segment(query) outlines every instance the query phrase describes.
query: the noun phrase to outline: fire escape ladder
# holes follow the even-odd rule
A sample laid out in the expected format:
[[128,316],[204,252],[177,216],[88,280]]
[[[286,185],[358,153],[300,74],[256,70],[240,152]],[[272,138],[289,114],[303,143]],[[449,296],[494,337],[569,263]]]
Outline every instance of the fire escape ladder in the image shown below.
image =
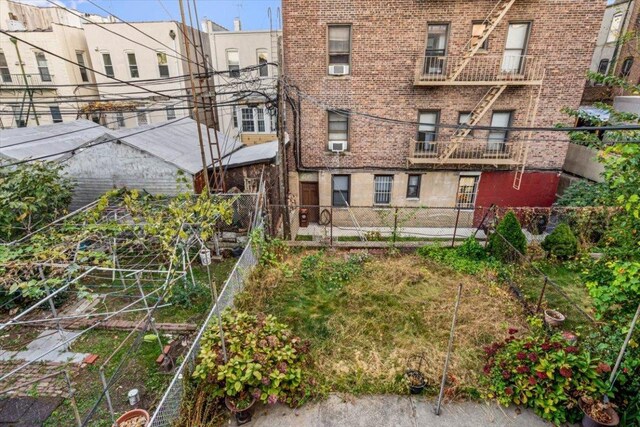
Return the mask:
[[501,21],[515,2],[515,0],[498,0],[497,3],[483,22],[484,28],[481,37],[475,40],[473,38],[469,40],[465,46],[463,60],[454,71],[449,78],[451,81],[455,81],[460,74],[478,51],[489,36]]
[[508,86],[504,85],[499,86],[492,86],[483,97],[479,103],[475,106],[470,114],[465,127],[461,127],[456,129],[451,138],[452,143],[453,143],[447,152],[443,154],[441,160],[445,160],[451,156],[456,150],[461,142],[468,136],[471,131],[471,127],[477,125],[482,118]]

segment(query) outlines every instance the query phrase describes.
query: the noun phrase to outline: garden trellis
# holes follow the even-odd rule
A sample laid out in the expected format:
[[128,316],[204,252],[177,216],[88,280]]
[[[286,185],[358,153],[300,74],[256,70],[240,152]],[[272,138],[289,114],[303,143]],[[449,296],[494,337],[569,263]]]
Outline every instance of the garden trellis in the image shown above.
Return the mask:
[[[77,425],[86,424],[106,399],[112,420],[115,416],[110,400],[109,391],[122,376],[122,370],[139,346],[145,333],[152,330],[160,346],[159,355],[163,347],[155,320],[160,311],[173,305],[168,300],[175,286],[184,286],[195,281],[192,265],[203,247],[211,246],[218,253],[217,231],[231,227],[234,221],[250,224],[255,221],[253,207],[259,197],[255,194],[213,195],[207,196],[180,195],[174,198],[156,197],[134,191],[120,191],[107,194],[97,201],[38,230],[13,243],[0,246],[0,287],[6,298],[0,305],[0,329],[10,333],[12,328],[44,329],[61,337],[52,346],[13,366],[0,370],[0,395],[12,393],[56,376],[63,376]],[[102,388],[86,415],[82,416],[74,398],[72,364],[66,363],[29,381],[19,380],[26,369],[47,361],[60,352],[67,352],[75,340],[93,330],[115,326],[119,329],[132,331],[124,340],[113,344],[114,351],[101,366]],[[0,348],[0,360],[8,360],[13,348]],[[21,312],[9,311],[15,304],[21,304]],[[72,298],[76,305],[64,304]],[[19,343],[14,349],[22,348],[25,343]]]

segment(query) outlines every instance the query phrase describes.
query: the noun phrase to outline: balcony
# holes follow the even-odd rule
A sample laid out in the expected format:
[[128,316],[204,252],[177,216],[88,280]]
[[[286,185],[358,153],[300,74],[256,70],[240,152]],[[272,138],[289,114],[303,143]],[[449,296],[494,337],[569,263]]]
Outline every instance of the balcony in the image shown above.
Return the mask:
[[472,86],[487,85],[538,85],[542,83],[544,72],[543,61],[539,58],[531,56],[495,56],[476,54],[470,58],[462,56],[425,56],[418,59],[414,86],[431,86],[464,85]]
[[523,141],[492,142],[473,140],[475,141],[462,141],[457,143],[453,141],[440,141],[430,142],[412,141],[411,150],[408,160],[410,164],[457,165],[481,165],[504,166],[518,166],[524,162],[524,155],[526,148]]
[[50,74],[40,75],[42,74],[2,74],[0,77],[0,88],[4,89],[15,90],[19,89],[21,90],[27,87],[36,89],[55,88],[54,76]]

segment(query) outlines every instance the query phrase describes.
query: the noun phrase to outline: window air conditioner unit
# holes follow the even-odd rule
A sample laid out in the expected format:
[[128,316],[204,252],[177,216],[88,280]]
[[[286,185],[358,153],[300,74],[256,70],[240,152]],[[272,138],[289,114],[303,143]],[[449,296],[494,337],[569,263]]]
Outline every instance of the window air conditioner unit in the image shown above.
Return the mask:
[[329,68],[329,75],[348,75],[349,73],[349,65],[330,65]]
[[346,150],[347,146],[347,141],[330,141],[329,144],[329,148],[331,152],[338,153],[343,152]]

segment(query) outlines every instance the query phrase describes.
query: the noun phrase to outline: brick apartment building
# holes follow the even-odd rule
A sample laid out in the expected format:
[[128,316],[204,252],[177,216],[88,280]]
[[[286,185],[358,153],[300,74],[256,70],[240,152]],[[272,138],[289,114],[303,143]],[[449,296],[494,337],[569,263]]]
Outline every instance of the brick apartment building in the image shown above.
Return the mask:
[[[285,84],[289,98],[286,118],[289,135],[289,191],[296,204],[330,206],[421,206],[474,208],[494,203],[504,206],[548,206],[553,202],[567,147],[567,137],[564,133],[467,129],[455,127],[459,124],[500,127],[551,127],[568,119],[560,110],[564,107],[578,107],[605,7],[604,0],[370,0],[332,1],[324,0],[283,0],[283,40]],[[318,214],[312,211],[310,221]]]

